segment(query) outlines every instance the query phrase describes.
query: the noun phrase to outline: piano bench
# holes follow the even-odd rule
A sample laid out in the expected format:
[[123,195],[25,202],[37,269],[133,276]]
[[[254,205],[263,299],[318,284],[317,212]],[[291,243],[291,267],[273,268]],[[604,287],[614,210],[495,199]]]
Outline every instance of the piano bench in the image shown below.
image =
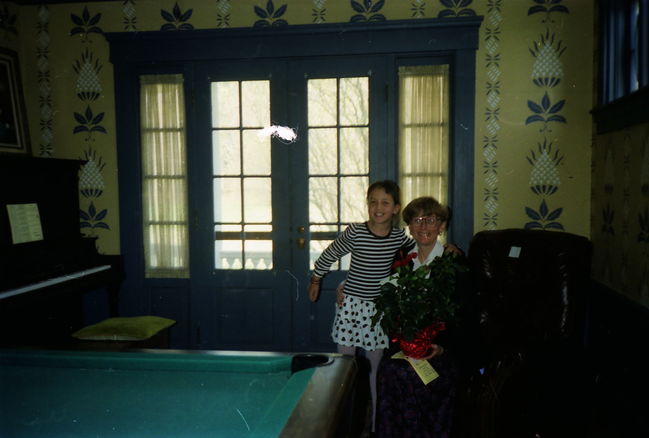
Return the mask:
[[139,316],[137,317],[125,317],[109,318],[96,324],[85,327],[72,334],[75,339],[75,347],[82,350],[109,351],[121,351],[133,349],[169,349],[169,329],[176,322],[170,319],[154,316]]

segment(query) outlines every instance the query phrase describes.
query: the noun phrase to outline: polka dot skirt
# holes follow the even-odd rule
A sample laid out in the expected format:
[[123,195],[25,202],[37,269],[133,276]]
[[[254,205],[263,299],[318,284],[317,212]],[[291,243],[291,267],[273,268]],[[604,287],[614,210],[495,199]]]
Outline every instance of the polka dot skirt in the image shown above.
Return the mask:
[[346,295],[344,299],[342,307],[336,307],[336,313],[333,325],[332,336],[334,342],[341,345],[360,347],[366,350],[370,351],[378,349],[384,349],[388,347],[389,341],[379,324],[372,328],[371,318],[376,312],[374,301],[370,300],[364,300],[359,298]]

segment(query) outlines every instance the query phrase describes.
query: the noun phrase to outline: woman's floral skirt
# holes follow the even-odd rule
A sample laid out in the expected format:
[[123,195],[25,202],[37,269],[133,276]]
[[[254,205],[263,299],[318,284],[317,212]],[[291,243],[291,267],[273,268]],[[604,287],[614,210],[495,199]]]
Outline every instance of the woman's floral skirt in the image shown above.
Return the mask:
[[446,353],[428,361],[440,375],[425,386],[410,364],[405,359],[392,359],[387,354],[383,359],[378,369],[377,386],[377,410],[376,429],[378,438],[449,438],[454,415],[458,372],[453,360]]

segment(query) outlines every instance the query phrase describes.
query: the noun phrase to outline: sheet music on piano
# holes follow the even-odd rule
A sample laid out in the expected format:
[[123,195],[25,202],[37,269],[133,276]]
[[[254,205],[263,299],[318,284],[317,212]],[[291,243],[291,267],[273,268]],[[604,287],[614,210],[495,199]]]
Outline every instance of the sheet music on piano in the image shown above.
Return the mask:
[[7,209],[12,238],[14,244],[43,240],[43,234],[38,207],[37,203],[23,203],[21,204],[7,204]]

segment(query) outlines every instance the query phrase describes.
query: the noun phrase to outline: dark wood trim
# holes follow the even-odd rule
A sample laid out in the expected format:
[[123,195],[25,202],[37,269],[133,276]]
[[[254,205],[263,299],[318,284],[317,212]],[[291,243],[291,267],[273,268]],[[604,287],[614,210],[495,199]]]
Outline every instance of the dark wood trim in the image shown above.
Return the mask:
[[113,64],[129,63],[134,64],[157,62],[240,59],[286,58],[318,56],[365,55],[399,53],[436,52],[469,49],[474,50],[478,48],[478,32],[482,17],[442,19],[400,20],[366,24],[347,23],[312,25],[293,25],[280,27],[208,29],[173,32],[157,31],[105,33],[111,47],[110,59]]
[[610,103],[596,107],[591,112],[596,128],[596,134],[602,134],[623,129],[641,123],[649,122],[649,87],[645,87],[633,93],[620,98]]

